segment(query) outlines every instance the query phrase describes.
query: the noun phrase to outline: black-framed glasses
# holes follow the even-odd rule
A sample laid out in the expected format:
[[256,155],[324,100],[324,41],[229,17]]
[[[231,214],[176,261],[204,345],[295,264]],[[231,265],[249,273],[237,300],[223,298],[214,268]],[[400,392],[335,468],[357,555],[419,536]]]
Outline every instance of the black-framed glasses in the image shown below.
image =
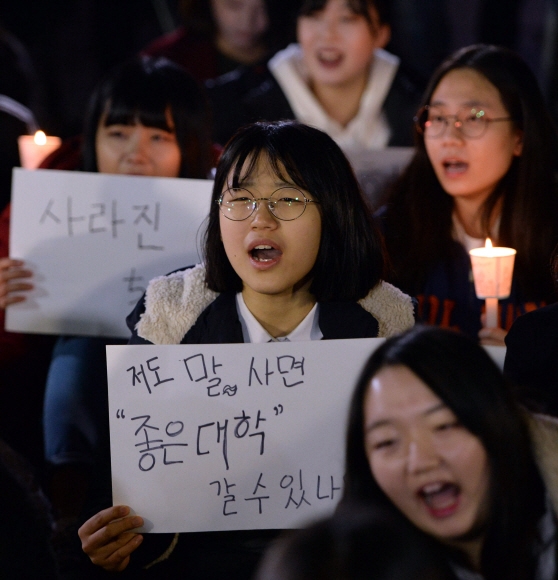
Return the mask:
[[427,105],[420,109],[414,119],[417,130],[427,138],[438,138],[444,134],[449,124],[452,123],[455,128],[459,130],[464,137],[473,139],[482,137],[486,132],[490,123],[513,120],[511,116],[494,118],[489,118],[486,113],[482,108],[469,107],[461,107],[455,115],[444,115],[439,107]]
[[226,218],[235,221],[242,221],[247,219],[257,210],[259,202],[265,202],[268,209],[273,216],[282,221],[291,221],[301,217],[309,203],[319,203],[307,198],[301,190],[290,186],[286,186],[273,191],[268,198],[257,198],[246,188],[230,188],[224,191],[217,201],[221,212]]

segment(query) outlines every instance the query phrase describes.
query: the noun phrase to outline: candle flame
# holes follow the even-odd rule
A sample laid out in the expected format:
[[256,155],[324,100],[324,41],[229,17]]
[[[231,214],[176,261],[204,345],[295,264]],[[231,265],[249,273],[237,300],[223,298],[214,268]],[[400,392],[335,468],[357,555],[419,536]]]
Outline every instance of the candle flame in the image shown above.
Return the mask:
[[492,248],[493,246],[493,245],[490,238],[486,238],[485,244],[485,248]]
[[45,145],[47,141],[47,140],[46,136],[44,132],[40,130],[36,132],[34,136],[34,140],[35,144],[40,145]]

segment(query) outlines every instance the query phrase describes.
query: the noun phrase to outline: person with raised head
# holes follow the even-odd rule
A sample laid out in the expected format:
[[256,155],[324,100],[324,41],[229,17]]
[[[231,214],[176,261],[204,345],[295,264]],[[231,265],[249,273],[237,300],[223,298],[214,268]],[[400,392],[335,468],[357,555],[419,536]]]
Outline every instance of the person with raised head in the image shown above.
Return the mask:
[[550,417],[532,415],[519,405],[501,372],[483,348],[470,338],[450,329],[419,326],[387,341],[375,351],[365,365],[357,384],[350,407],[346,454],[346,478],[342,502],[365,502],[403,516],[440,549],[460,580],[554,580],[557,576],[556,516],[558,507],[558,491],[556,475],[556,455],[558,451],[558,421]]
[[[389,280],[419,300],[419,319],[426,323],[459,329],[487,344],[503,344],[505,334],[518,315],[557,300],[549,272],[550,256],[558,240],[558,197],[556,179],[558,159],[558,140],[535,77],[524,61],[512,51],[494,46],[474,45],[455,52],[434,73],[416,118],[416,151],[410,163],[394,186],[380,218],[392,267]],[[501,301],[497,328],[481,328],[481,309],[483,302],[475,297],[468,250],[485,245],[486,238],[490,238],[494,246],[506,246],[517,250],[511,296]]]
[[[384,265],[382,243],[348,160],[331,138],[319,130],[293,122],[257,123],[240,130],[228,144],[218,164],[204,245],[204,263],[153,280],[127,321],[132,334],[130,344],[204,344],[359,338],[393,335],[415,324],[412,299],[381,279]],[[143,536],[132,531],[142,524],[142,517],[129,515],[129,506],[113,506],[92,517],[80,529],[83,548],[94,563],[108,570],[124,570],[129,564],[149,566],[152,573],[200,578],[250,578],[267,542],[277,534],[272,530],[196,533],[172,536],[159,534]],[[152,548],[156,542],[162,542],[158,555]],[[143,541],[144,549],[133,554]]]
[[392,146],[412,146],[412,119],[419,102],[419,96],[412,82],[402,71],[397,57],[383,50],[390,38],[390,3],[384,0],[303,0],[297,18],[297,44],[293,44],[276,54],[269,62],[266,76],[256,88],[250,77],[241,69],[207,84],[214,117],[214,140],[223,144],[239,126],[253,121],[291,119],[319,128],[329,134],[344,151],[370,151]]

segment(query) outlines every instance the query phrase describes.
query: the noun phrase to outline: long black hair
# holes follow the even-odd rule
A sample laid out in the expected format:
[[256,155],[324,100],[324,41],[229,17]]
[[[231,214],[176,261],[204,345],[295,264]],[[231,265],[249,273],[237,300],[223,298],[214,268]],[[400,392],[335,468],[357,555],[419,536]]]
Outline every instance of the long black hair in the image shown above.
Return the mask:
[[[550,256],[558,240],[558,193],[556,179],[558,164],[558,138],[552,121],[548,113],[536,79],[526,63],[514,52],[501,47],[482,45],[475,45],[459,50],[442,63],[431,79],[423,99],[423,105],[429,104],[435,89],[446,74],[455,69],[471,69],[483,75],[499,92],[503,104],[518,130],[522,132],[522,155],[514,158],[510,168],[484,204],[482,222],[487,234],[489,221],[495,207],[501,202],[501,214],[497,244],[517,248],[515,269],[520,291],[525,300],[555,300],[550,273]],[[392,189],[385,216],[386,244],[393,268],[390,280],[411,294],[419,293],[430,268],[439,261],[452,259],[455,251],[452,235],[453,198],[444,191],[436,176],[426,151],[423,134],[415,130],[416,151],[413,159]]]
[[[103,116],[105,126],[116,124],[132,125],[138,122],[149,127],[154,127],[167,131],[174,131],[181,154],[180,177],[207,178],[212,166],[209,116],[206,98],[194,79],[180,67],[166,59],[143,56],[127,61],[112,71],[97,87],[91,98],[84,126],[83,169],[87,171],[98,171],[95,142],[97,130]],[[173,129],[168,125],[167,112],[171,114],[174,125]]]
[[389,340],[373,353],[360,375],[350,407],[346,454],[346,475],[343,501],[365,501],[397,510],[381,489],[372,475],[365,450],[363,403],[371,380],[384,366],[405,366],[428,386],[454,413],[463,426],[480,439],[489,459],[491,484],[489,518],[481,560],[481,572],[486,580],[524,580],[534,578],[536,564],[533,548],[537,539],[537,524],[545,509],[545,494],[543,484],[534,461],[526,420],[501,373],[484,349],[469,338],[455,331],[434,327],[417,326],[407,332]]
[[232,267],[226,255],[220,233],[218,201],[230,175],[236,183],[249,176],[261,155],[266,159],[277,176],[286,181],[290,181],[310,193],[319,204],[322,226],[322,231],[319,251],[312,273],[313,278],[310,291],[318,301],[353,301],[364,297],[382,278],[384,266],[383,242],[372,218],[350,164],[336,143],[326,133],[293,121],[255,123],[239,130],[228,143],[217,167],[206,235],[204,252],[207,271],[206,281],[210,289],[220,292],[242,290],[242,281]]

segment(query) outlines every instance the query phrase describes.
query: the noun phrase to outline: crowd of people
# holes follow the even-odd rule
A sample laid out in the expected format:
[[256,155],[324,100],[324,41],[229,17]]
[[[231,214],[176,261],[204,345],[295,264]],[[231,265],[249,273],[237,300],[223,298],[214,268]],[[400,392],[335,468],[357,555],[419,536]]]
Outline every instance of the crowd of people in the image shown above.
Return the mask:
[[[183,26],[149,44],[137,57],[118,64],[96,87],[84,117],[82,134],[67,140],[42,162],[41,168],[157,177],[213,179],[212,198],[205,225],[202,262],[153,279],[127,319],[131,339],[18,334],[4,330],[4,312],[24,302],[37,284],[32,267],[9,251],[10,210],[8,177],[2,182],[0,226],[0,476],[6,525],[0,541],[0,568],[14,578],[97,578],[114,571],[125,577],[261,580],[363,579],[549,580],[558,578],[557,510],[558,366],[553,360],[558,331],[553,327],[558,300],[558,134],[536,75],[522,57],[508,48],[486,43],[460,47],[440,62],[424,89],[410,66],[387,50],[399,4],[388,0],[197,0],[184,2]],[[112,505],[105,345],[114,344],[214,344],[368,338],[387,338],[366,363],[355,388],[347,423],[345,480],[342,500],[333,516],[297,533],[263,530],[177,534],[139,534],[144,519],[130,506]],[[468,251],[484,246],[486,239],[517,250],[510,297],[500,301],[496,327],[487,327],[483,301],[476,296]],[[381,149],[412,146],[411,160],[385,192],[386,205],[373,212],[345,154],[354,151],[372,156]],[[0,89],[0,114],[9,118],[4,165],[12,165],[17,136],[33,125],[32,79],[11,36],[2,34],[6,57],[20,74],[18,90]],[[504,375],[481,346],[507,345]]]

